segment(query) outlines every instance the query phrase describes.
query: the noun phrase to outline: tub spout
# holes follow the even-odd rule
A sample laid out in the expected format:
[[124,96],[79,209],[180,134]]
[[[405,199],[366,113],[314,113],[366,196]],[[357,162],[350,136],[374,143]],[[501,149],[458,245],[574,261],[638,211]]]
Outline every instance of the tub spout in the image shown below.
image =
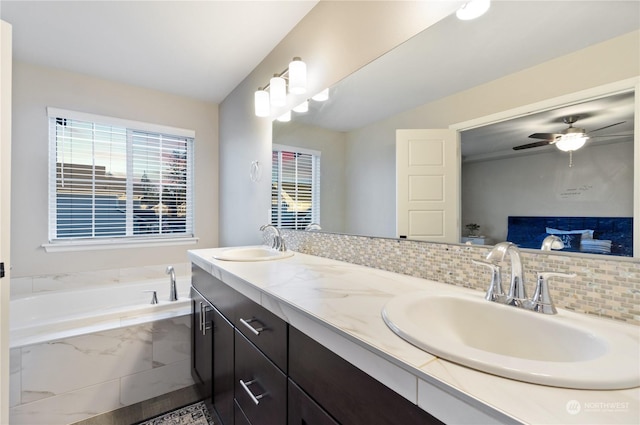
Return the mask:
[[169,301],[177,301],[178,299],[177,292],[176,279],[175,272],[173,266],[168,266],[166,270],[166,273],[170,275],[170,292]]

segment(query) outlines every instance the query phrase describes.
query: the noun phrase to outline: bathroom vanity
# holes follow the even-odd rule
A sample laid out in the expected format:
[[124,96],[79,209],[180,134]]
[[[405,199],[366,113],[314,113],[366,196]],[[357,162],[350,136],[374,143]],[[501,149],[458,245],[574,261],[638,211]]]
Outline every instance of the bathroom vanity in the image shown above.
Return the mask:
[[193,373],[223,424],[365,424],[494,423],[636,423],[640,413],[640,388],[609,391],[577,390],[530,384],[477,371],[436,357],[402,340],[386,326],[381,316],[383,306],[394,296],[428,288],[468,294],[470,290],[319,257],[296,253],[292,257],[269,261],[227,261],[215,259],[225,248],[191,250],[193,298]]

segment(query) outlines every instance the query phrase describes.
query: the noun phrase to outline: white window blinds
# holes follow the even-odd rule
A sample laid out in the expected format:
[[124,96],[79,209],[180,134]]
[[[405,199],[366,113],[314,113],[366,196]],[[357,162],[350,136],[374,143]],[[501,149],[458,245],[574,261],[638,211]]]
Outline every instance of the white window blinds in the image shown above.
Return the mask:
[[320,152],[304,150],[297,148],[274,145],[272,153],[272,224],[283,228],[303,230],[311,223],[320,223]]
[[[49,113],[50,149],[49,220],[49,241],[121,238],[158,238],[193,236],[193,137],[184,137],[188,131],[176,129],[177,135],[139,129],[145,124],[112,119],[102,117],[51,109]],[[167,130],[167,128],[148,125],[153,129]]]

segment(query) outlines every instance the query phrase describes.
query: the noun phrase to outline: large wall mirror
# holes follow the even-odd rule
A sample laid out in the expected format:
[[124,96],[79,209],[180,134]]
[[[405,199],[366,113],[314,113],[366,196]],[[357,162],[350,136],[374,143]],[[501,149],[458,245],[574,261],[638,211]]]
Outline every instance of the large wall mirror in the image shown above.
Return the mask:
[[[636,30],[640,27],[640,6],[634,2],[622,2],[614,9],[609,2],[494,2],[488,14],[471,23],[448,17],[331,87],[329,101],[310,103],[309,113],[293,115],[292,122],[273,124],[273,143],[322,151],[321,206],[322,231],[382,237],[396,237],[395,188],[395,130],[401,128],[432,128],[432,116],[424,116],[423,106],[452,95]],[[483,243],[492,244],[506,239],[511,221],[528,217],[622,219],[611,222],[585,222],[585,226],[611,226],[631,232],[634,209],[634,158],[639,143],[636,134],[637,99],[631,83],[627,88],[596,94],[461,132],[461,190],[460,237],[467,236],[466,224],[477,223]],[[565,132],[570,126],[585,130],[589,138],[584,146],[572,153],[561,151],[548,138]],[[543,234],[551,224],[575,230],[576,222],[542,222]],[[595,240],[609,240],[610,234],[596,231]],[[465,105],[460,105],[460,115],[472,120],[480,116],[464,116]],[[462,119],[445,120],[444,127],[459,123]],[[539,241],[529,234],[530,244],[523,247],[532,247]],[[474,102],[492,102],[491,98],[476,98]],[[576,252],[576,240],[565,240]],[[517,150],[512,148],[533,143],[537,145]],[[596,253],[600,246],[585,252]],[[617,255],[630,255],[628,250]]]

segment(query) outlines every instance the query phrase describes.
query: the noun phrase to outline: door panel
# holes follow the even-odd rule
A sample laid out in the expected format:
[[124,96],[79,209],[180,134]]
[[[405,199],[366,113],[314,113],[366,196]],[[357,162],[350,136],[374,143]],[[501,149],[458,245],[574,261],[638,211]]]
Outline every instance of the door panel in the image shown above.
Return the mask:
[[460,206],[460,182],[459,133],[454,130],[443,129],[435,130],[396,130],[396,179],[397,193],[396,236],[413,239],[455,243],[459,242],[460,230],[459,218]]

